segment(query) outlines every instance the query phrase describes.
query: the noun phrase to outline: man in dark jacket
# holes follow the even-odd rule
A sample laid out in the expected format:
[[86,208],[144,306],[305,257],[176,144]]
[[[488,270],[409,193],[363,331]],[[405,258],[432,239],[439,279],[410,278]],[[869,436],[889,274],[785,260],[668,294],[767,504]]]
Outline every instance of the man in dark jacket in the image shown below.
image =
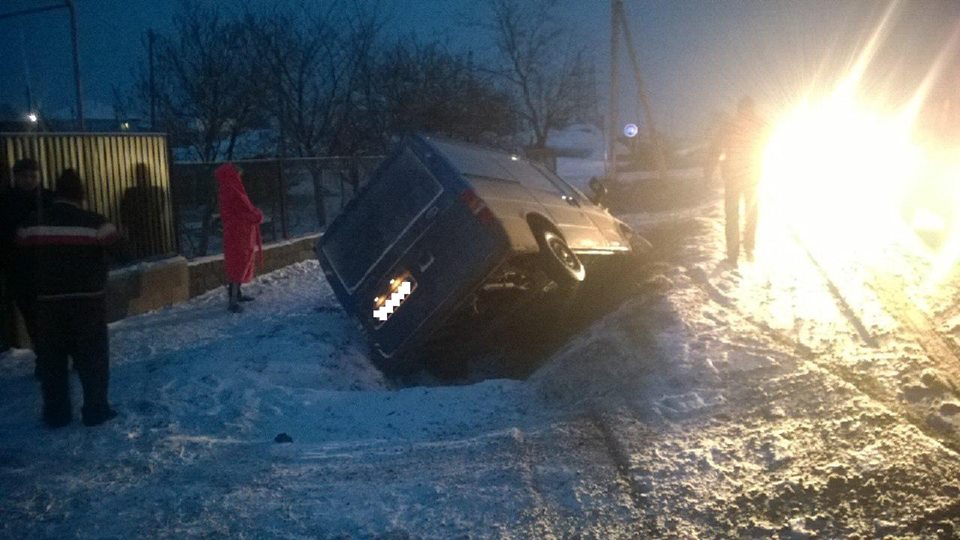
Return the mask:
[[14,344],[15,315],[12,304],[15,303],[23,318],[30,341],[35,345],[37,339],[36,328],[35,286],[32,269],[24,265],[15,264],[18,257],[15,241],[16,229],[30,214],[41,213],[53,203],[53,192],[40,185],[39,167],[35,160],[28,158],[17,160],[13,166],[14,186],[0,191],[0,283],[3,292],[0,331],[4,333],[0,338],[8,346]]
[[109,404],[107,396],[109,373],[109,349],[106,319],[105,290],[108,274],[108,255],[121,260],[128,258],[116,227],[103,216],[80,208],[85,194],[82,181],[75,171],[67,168],[58,179],[54,204],[42,215],[32,214],[17,231],[17,243],[21,252],[21,261],[36,264],[38,341],[36,350],[41,376],[44,406],[43,419],[49,427],[61,427],[72,421],[68,373],[68,356],[72,358],[83,388],[82,420],[88,426],[98,425],[116,416]]

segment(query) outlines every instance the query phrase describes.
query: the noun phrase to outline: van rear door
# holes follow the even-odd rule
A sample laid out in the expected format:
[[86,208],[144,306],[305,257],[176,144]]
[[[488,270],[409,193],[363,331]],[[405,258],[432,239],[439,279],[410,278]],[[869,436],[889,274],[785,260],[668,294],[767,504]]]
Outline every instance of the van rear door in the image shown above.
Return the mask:
[[353,207],[342,213],[324,238],[321,249],[347,294],[346,304],[367,330],[383,363],[402,348],[427,337],[482,280],[496,265],[508,248],[506,236],[495,222],[481,222],[462,199],[469,186],[462,178],[420,140],[412,139],[380,172]]
[[445,188],[420,162],[408,146],[381,170],[382,174],[369,187],[348,211],[341,214],[323,237],[322,250],[344,288],[351,294],[390,256],[397,257],[397,246],[415,235],[428,223],[421,219],[441,198]]

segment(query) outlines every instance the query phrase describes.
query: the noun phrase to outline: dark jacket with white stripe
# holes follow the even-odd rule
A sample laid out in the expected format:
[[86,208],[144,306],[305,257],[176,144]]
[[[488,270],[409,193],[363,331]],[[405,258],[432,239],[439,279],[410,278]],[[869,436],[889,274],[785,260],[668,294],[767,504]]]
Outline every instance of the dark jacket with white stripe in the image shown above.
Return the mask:
[[22,249],[18,264],[30,265],[37,289],[37,299],[41,301],[65,299],[95,298],[104,296],[108,272],[108,257],[123,261],[127,259],[124,244],[115,226],[102,215],[82,209],[70,201],[56,200],[41,218],[38,214],[31,215],[17,231],[17,245]]
[[39,187],[32,191],[24,191],[15,187],[4,188],[0,185],[0,269],[12,277],[19,288],[24,278],[28,280],[30,276],[24,276],[14,273],[15,263],[17,258],[15,245],[17,228],[33,213],[41,211],[52,205],[54,198],[53,192],[47,189]]

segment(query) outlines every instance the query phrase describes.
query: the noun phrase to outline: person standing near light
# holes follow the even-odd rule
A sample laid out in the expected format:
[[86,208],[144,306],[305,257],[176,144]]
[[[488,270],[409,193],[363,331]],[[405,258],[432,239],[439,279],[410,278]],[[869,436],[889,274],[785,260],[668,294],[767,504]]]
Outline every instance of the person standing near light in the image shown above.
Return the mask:
[[[742,246],[747,261],[753,260],[758,216],[758,188],[762,170],[763,151],[766,139],[767,126],[764,120],[757,114],[754,99],[745,95],[738,102],[736,115],[721,128],[712,142],[705,174],[707,179],[711,178],[722,155],[721,173],[724,182],[725,200],[726,263],[736,266]],[[740,220],[741,206],[743,207],[744,223],[741,242]]]

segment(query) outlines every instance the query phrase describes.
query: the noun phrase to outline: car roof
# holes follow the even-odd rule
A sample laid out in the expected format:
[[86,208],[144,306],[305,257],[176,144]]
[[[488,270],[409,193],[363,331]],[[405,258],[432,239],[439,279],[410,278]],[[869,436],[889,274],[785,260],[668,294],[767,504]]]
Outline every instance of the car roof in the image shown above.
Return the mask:
[[465,176],[481,177],[511,182],[523,183],[530,175],[545,176],[541,168],[521,156],[494,149],[487,148],[479,145],[451,140],[433,136],[425,136],[426,141],[450,162],[452,166]]

